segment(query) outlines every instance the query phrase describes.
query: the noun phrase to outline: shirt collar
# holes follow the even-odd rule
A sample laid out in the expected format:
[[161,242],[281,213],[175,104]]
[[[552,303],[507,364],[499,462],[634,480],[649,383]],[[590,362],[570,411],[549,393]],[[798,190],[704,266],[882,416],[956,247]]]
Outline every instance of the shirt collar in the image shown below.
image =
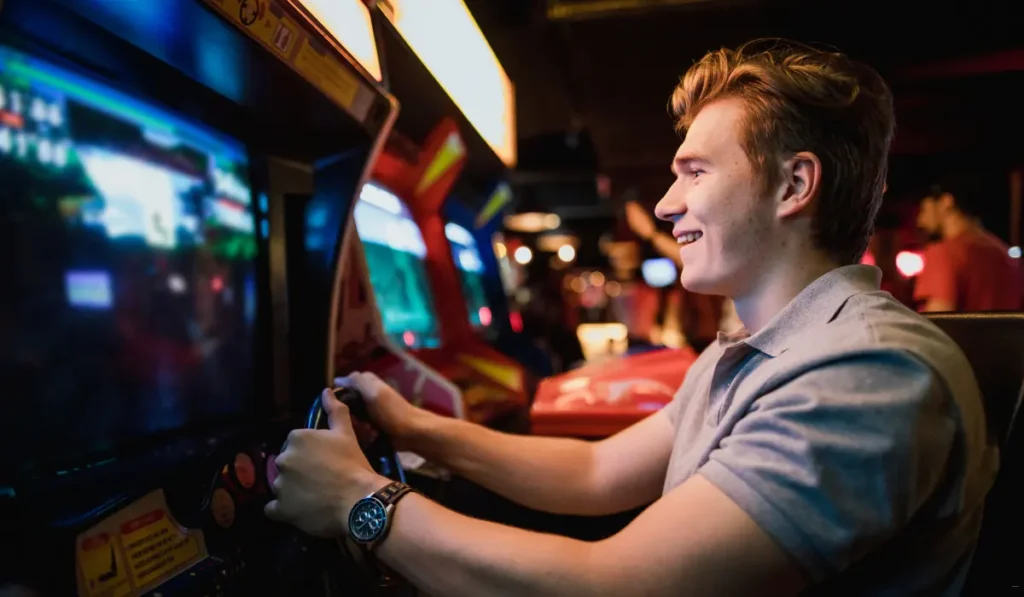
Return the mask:
[[799,332],[811,325],[828,323],[834,319],[849,298],[860,293],[880,290],[882,271],[874,266],[850,265],[837,268],[826,273],[807,286],[778,313],[757,333],[749,336],[742,330],[735,334],[719,334],[719,344],[732,343],[742,339],[744,343],[772,357],[785,352],[788,342]]

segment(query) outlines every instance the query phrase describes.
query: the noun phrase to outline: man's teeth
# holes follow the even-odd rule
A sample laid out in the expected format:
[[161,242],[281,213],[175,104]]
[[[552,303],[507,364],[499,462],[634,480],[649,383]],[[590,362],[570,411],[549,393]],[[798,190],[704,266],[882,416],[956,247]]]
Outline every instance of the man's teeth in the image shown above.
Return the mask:
[[701,238],[702,236],[702,232],[695,232],[681,235],[677,239],[678,244],[683,245],[691,243]]

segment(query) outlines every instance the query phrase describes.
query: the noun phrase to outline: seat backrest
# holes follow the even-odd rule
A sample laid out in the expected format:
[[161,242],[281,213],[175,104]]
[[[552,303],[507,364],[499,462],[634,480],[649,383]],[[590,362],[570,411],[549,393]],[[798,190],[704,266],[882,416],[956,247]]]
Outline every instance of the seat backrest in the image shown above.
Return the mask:
[[929,319],[937,325],[960,346],[971,365],[982,393],[990,437],[1001,449],[1005,445],[1019,409],[1024,381],[1024,313],[944,313],[929,315]]
[[1024,483],[1019,482],[1024,475],[1024,435],[1014,431],[1019,422],[1018,414],[1024,395],[1024,313],[959,313],[928,315],[930,319],[959,345],[972,366],[982,394],[989,432],[989,441],[1000,446],[1000,470],[995,483],[987,499],[982,527],[964,595],[991,595],[991,589],[998,587],[1001,591],[1020,584],[1018,551],[1009,546],[1016,545],[1024,519],[1021,508],[1024,503]]

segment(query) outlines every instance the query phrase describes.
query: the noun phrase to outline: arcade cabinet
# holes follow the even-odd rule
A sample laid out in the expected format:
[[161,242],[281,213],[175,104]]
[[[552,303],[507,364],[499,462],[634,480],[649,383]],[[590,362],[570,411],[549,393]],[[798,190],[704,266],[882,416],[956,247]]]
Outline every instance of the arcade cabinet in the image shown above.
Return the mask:
[[[267,521],[262,513],[274,472],[273,457],[331,375],[335,337],[340,237],[364,173],[394,121],[397,104],[344,48],[294,0],[8,0],[0,6],[0,248],[8,259],[1,303],[0,377],[5,391],[0,406],[0,514],[5,556],[0,565],[0,587],[46,595],[374,594],[336,548]],[[355,15],[366,7],[352,0]]]
[[501,214],[505,205],[511,200],[511,190],[506,183],[498,183],[490,194],[475,193],[470,189],[456,189],[456,194],[445,202],[442,210],[445,221],[445,232],[451,246],[453,260],[459,273],[471,323],[477,334],[499,351],[520,363],[537,378],[547,377],[553,373],[551,361],[523,332],[523,321],[518,309],[514,309],[509,296],[518,285],[501,233]]
[[[463,244],[469,240],[459,235],[458,229],[445,225],[438,212],[439,200],[443,200],[458,170],[450,170],[432,185],[420,182],[432,172],[431,164],[444,159],[443,155],[453,144],[444,138],[458,133],[449,129],[439,145],[426,147],[423,158],[413,165],[386,151],[379,156],[373,171],[373,180],[363,188],[354,213],[354,222],[362,243],[371,282],[386,336],[394,346],[403,348],[460,389],[466,419],[489,425],[502,417],[525,409],[528,397],[525,372],[517,362],[489,347],[476,333],[483,320],[490,324],[490,313],[477,308],[470,313],[465,300],[481,301],[480,287],[464,287],[454,261],[449,236],[454,234]],[[477,271],[481,266],[479,256],[463,250],[458,256],[466,267]]]
[[[394,131],[373,166],[370,183],[364,188],[355,212],[355,225],[362,240],[371,282],[376,297],[386,338],[457,386],[462,396],[464,417],[475,422],[498,426],[524,425],[533,379],[519,362],[490,347],[477,331],[492,324],[493,314],[478,308],[468,311],[462,282],[447,233],[459,234],[442,218],[442,209],[457,181],[464,185],[475,179],[497,180],[508,167],[484,140],[423,60],[430,54],[421,47],[414,50],[404,36],[401,15],[376,11],[377,41],[381,49],[383,76],[390,90],[404,106]],[[459,258],[472,259],[472,254],[462,251]],[[467,266],[479,269],[479,260]],[[474,88],[480,94],[481,81]]]

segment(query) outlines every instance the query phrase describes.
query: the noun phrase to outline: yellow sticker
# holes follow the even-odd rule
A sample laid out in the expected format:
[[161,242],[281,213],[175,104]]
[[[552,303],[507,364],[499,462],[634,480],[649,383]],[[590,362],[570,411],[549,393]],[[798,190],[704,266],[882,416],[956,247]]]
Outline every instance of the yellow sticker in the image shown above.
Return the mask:
[[121,597],[140,594],[167,580],[208,556],[202,531],[182,528],[171,516],[163,492],[159,490],[150,493],[113,514],[78,536],[76,544],[76,564],[78,579],[78,595],[90,597]]
[[361,122],[365,117],[369,106],[355,105],[361,86],[357,77],[337,58],[326,49],[319,47],[314,36],[300,28],[298,24],[287,17],[284,11],[272,0],[206,0],[242,30],[261,42],[265,46],[277,52],[280,58],[290,65],[323,93],[356,116]]
[[191,562],[199,555],[200,551],[194,539],[171,521],[165,510],[156,509],[122,525],[122,539],[132,576],[137,585],[144,586],[155,580],[166,577],[171,573],[178,571]]
[[98,596],[122,597],[130,594],[133,589],[129,579],[124,556],[116,537],[103,531],[80,537],[77,547],[77,560],[86,595],[90,597]]
[[358,81],[346,71],[342,65],[325,51],[315,46],[309,38],[303,38],[294,62],[295,69],[314,85],[345,108],[350,109],[360,88]]

